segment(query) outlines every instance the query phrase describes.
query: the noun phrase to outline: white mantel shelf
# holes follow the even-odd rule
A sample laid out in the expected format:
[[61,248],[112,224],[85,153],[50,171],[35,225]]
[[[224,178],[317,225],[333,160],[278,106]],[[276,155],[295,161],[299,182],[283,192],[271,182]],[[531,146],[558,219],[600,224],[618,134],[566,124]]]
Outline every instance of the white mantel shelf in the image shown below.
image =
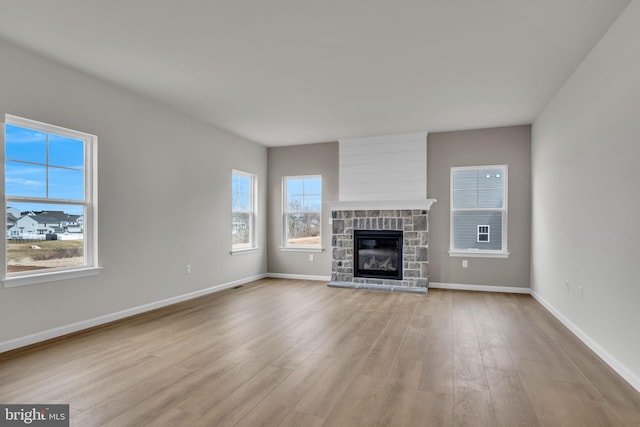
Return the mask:
[[418,210],[416,209],[429,211],[432,204],[436,202],[436,199],[423,199],[421,200],[400,200],[378,201],[336,201],[327,203],[332,211],[349,210]]

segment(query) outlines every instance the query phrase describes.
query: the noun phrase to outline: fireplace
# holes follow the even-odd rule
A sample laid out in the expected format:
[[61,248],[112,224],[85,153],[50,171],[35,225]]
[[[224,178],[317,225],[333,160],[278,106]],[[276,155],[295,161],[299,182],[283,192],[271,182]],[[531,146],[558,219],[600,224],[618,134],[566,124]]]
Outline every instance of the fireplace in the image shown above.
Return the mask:
[[[357,286],[385,289],[413,289],[417,291],[421,289],[425,292],[428,287],[428,209],[389,209],[385,210],[357,209],[343,202],[341,206],[332,208],[332,272],[330,286],[352,287]],[[378,253],[373,260],[376,249]],[[424,204],[430,206],[430,201]]]
[[354,276],[366,278],[379,278],[395,280],[402,280],[402,272],[403,270],[402,257],[403,231],[377,230],[354,230]]

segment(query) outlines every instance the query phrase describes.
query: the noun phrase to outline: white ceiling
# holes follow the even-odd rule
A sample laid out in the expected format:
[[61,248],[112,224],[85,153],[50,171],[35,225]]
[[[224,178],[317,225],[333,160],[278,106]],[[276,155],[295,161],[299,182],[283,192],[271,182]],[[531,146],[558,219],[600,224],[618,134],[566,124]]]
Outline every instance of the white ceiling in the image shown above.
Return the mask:
[[161,0],[0,0],[0,37],[151,98],[231,132],[268,146],[331,141],[346,138],[421,131],[444,131],[530,123],[628,4],[629,0]]

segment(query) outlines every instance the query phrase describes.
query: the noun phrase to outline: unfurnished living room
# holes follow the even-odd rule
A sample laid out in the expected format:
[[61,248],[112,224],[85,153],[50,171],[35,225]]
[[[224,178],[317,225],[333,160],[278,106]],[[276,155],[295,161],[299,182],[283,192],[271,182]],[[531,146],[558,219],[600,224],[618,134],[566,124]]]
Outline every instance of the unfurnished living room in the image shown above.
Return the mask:
[[0,291],[0,425],[61,426],[640,426],[640,198],[640,0],[440,0],[377,2],[359,0],[187,1],[0,0],[0,106],[5,240]]

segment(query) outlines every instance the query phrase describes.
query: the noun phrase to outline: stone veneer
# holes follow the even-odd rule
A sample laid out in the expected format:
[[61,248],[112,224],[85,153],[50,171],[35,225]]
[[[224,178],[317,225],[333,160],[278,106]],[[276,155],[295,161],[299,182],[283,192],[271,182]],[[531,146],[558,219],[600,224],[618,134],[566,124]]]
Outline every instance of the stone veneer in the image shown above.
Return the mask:
[[[354,283],[428,288],[428,211],[424,210],[333,210],[332,215],[332,281]],[[353,259],[354,255],[354,230],[392,230],[403,231],[403,280],[398,280],[354,277]]]

